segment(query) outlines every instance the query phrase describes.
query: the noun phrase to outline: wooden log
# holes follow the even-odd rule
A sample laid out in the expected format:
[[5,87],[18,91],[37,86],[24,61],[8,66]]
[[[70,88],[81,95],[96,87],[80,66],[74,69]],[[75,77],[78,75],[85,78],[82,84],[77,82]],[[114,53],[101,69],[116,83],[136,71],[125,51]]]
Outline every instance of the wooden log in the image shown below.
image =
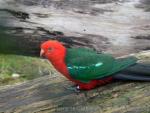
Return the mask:
[[[100,51],[104,51],[112,53],[118,56],[120,56],[131,53],[144,50],[149,50],[150,46],[150,40],[149,13],[143,10],[149,11],[148,2],[143,2],[144,8],[138,0],[132,1],[108,0],[88,0],[84,1],[80,0],[72,1],[74,0],[37,0],[13,0],[0,0],[0,26],[5,26],[0,28],[0,52],[2,53],[21,54],[33,56],[39,56],[39,46],[41,42],[50,39],[55,39],[61,41],[68,47],[79,47],[79,46],[92,48],[99,52]],[[63,87],[68,87],[73,84],[64,78],[58,73],[55,72],[56,76],[52,77],[51,75],[42,77],[31,81],[15,85],[0,87],[0,112],[17,113],[32,113],[36,112],[45,113],[53,112],[60,113],[118,113],[132,112],[131,113],[139,112],[150,113],[150,94],[149,90],[150,88],[149,83],[143,82],[121,82],[117,81],[90,91],[83,91],[78,94]],[[149,57],[144,53],[138,57],[141,59],[148,59],[146,62],[150,61]],[[141,9],[135,7],[137,2]],[[106,2],[109,4],[101,4]],[[143,18],[136,18],[141,17]]]
[[[135,0],[131,1],[121,0],[93,0],[95,1],[87,0],[83,1],[79,0],[74,1],[70,0],[37,0],[11,0],[3,1],[5,0],[0,0],[0,26],[5,26],[0,29],[0,53],[15,53],[33,56],[39,56],[39,47],[42,42],[46,40],[53,39],[58,40],[64,43],[68,47],[85,47],[92,48],[99,52],[103,51],[111,53],[117,56],[127,55],[131,53],[138,52],[144,50],[149,50],[150,46],[150,36],[149,17],[149,13],[141,9],[147,10],[149,4],[148,0],[140,1]],[[143,18],[136,18],[140,16]]]
[[[73,91],[68,90],[64,87],[68,87],[73,84],[67,80],[58,73],[56,71],[53,76],[53,78],[51,75],[42,77],[37,79],[15,85],[0,87],[0,112],[9,113],[34,113],[32,112],[41,113],[65,113],[69,112],[74,113],[78,112],[81,113],[119,113],[134,112],[132,113],[139,112],[143,112],[147,113],[150,112],[150,93],[149,91],[150,87],[148,82],[123,82],[117,81],[107,85],[99,87],[96,89],[89,91],[81,91],[80,93],[76,93]],[[150,62],[149,57],[150,52],[145,52],[137,55],[139,59],[143,62],[143,61]]]

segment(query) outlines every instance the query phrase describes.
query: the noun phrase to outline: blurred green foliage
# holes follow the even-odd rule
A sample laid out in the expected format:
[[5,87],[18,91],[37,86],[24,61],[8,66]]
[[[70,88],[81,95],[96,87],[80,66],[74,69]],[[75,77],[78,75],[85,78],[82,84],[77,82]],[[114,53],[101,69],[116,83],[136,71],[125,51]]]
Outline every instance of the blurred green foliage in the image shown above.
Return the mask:
[[[49,75],[51,73],[52,69],[51,65],[49,65],[49,63],[45,60],[43,60],[39,58],[29,57],[17,55],[8,55],[0,54],[0,85],[11,84],[18,82],[20,82],[33,79],[44,75]],[[19,77],[15,78],[14,76],[13,78],[13,74],[19,74]]]

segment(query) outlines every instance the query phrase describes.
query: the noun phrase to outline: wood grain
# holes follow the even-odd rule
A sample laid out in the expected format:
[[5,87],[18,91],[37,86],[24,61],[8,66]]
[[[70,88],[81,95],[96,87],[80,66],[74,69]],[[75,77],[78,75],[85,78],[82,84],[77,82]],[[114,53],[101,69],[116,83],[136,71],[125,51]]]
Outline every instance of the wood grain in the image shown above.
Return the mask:
[[[77,112],[82,113],[123,113],[130,112],[134,113],[139,112],[149,113],[150,111],[150,91],[149,93],[150,87],[149,82],[126,82],[116,81],[110,84],[96,88],[96,89],[89,91],[82,91],[78,93],[76,93],[73,91],[66,89],[66,87],[71,87],[69,86],[74,85],[57,72],[55,70],[53,75],[46,76],[33,80],[15,85],[9,86],[5,86],[0,88],[0,112],[9,113],[34,113],[32,112],[41,113],[70,113],[68,112],[75,113]],[[145,57],[147,62],[149,62],[149,52],[145,52],[141,54],[137,54],[138,58],[143,59],[140,61],[145,61]]]

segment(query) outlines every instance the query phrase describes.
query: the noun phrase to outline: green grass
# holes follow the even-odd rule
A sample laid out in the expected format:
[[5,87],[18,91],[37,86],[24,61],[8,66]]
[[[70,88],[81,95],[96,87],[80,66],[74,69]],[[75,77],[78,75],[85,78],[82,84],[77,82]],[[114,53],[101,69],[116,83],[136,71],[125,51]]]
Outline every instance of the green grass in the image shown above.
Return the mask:
[[[6,55],[0,54],[0,85],[12,84],[29,80],[45,75],[47,75],[51,72],[52,68],[52,66],[45,60],[39,59],[41,58],[28,57],[16,55]],[[15,73],[20,75],[20,76],[16,78],[15,78],[11,75]]]

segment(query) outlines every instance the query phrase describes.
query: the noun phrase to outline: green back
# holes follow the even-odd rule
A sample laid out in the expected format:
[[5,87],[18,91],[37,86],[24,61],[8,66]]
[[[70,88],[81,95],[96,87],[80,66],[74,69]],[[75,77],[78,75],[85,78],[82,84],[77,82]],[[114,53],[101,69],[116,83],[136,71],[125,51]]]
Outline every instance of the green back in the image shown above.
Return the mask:
[[96,52],[89,49],[77,48],[73,48],[75,49],[67,49],[66,62],[69,72],[72,78],[79,80],[83,82],[89,82],[91,80],[96,79],[100,79],[104,77],[109,76],[114,73],[119,71],[132,64],[136,62],[134,61],[130,60],[127,62],[122,60],[118,60],[114,59],[111,55],[107,54],[97,54]]

